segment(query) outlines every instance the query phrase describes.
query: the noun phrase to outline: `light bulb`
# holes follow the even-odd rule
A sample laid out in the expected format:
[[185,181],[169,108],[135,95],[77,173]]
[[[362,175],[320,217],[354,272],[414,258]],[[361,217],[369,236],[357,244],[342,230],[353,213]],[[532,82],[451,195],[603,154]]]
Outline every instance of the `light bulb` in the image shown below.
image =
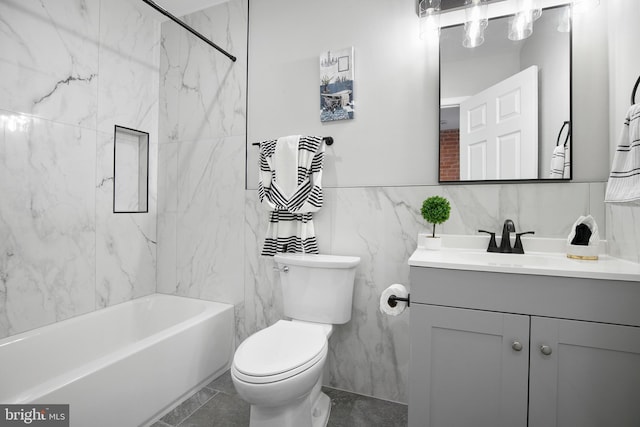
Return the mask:
[[463,42],[463,46],[467,48],[473,48],[481,45],[484,41],[484,29],[488,26],[487,9],[487,5],[484,1],[478,0],[468,0],[464,3],[467,5],[466,12],[466,21],[464,26],[465,30],[465,36]]
[[420,39],[428,39],[434,37],[439,37],[440,31],[440,0],[422,0],[420,3]]
[[568,7],[564,7],[562,11],[560,16],[559,21],[557,28],[557,31],[565,33],[570,32],[571,28],[571,9]]
[[528,38],[533,32],[533,17],[531,11],[520,11],[513,16],[509,21],[509,25],[508,38],[514,41],[522,40]]

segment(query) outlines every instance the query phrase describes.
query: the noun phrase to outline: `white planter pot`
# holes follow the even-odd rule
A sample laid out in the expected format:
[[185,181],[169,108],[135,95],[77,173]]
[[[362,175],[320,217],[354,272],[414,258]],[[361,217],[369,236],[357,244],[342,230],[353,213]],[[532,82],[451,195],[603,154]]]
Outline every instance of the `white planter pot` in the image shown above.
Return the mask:
[[436,236],[437,237],[426,236],[423,241],[423,245],[424,249],[433,250],[440,250],[441,246],[442,239],[441,238]]

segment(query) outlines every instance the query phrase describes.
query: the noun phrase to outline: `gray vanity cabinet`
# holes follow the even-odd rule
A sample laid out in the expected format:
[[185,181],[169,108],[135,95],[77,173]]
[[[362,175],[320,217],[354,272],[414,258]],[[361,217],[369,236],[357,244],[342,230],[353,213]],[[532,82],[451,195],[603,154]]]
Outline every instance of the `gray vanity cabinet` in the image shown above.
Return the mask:
[[[585,291],[593,290],[593,279],[562,278],[411,267],[411,353],[409,387],[409,427],[521,427],[640,427],[640,324],[625,325],[589,320],[589,315],[598,320],[616,320],[619,314],[601,313],[611,301],[603,300],[604,306],[599,306],[597,293],[572,295],[571,287],[583,285]],[[627,285],[614,281],[600,281],[614,292]],[[566,306],[565,315],[548,313],[549,306],[558,308]],[[540,296],[532,287],[538,279]],[[511,301],[519,295],[528,301]],[[547,308],[536,309],[536,304],[544,305],[545,299]],[[640,283],[630,282],[637,289]],[[562,300],[570,297],[574,303]]]
[[[529,339],[529,316],[417,304],[412,302],[410,310],[411,338],[411,360],[409,386],[409,427],[474,426],[498,426],[527,427],[528,356],[527,351]],[[513,350],[512,343],[521,344],[520,351]]]
[[[640,328],[635,327],[551,318],[532,317],[531,328],[529,414],[529,427],[605,427],[610,426],[631,427],[640,426]],[[552,352],[548,355],[542,354],[543,346]]]

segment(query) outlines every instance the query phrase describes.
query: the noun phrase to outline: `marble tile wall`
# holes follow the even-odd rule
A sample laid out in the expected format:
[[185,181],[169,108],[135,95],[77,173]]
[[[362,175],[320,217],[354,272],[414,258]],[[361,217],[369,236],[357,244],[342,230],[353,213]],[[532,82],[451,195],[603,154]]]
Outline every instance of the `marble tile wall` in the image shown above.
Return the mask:
[[[145,5],[133,0],[78,0],[29,2],[6,0],[0,6],[0,200],[0,338],[150,293],[155,291],[156,215],[156,174],[159,42],[159,23]],[[113,129],[115,124],[147,131],[151,133],[150,197],[148,214],[113,214]]]
[[238,58],[235,63],[173,23],[168,21],[162,25],[160,72],[160,106],[159,193],[158,236],[159,242],[157,292],[167,293],[237,304],[239,310],[244,298],[244,244],[243,240],[245,167],[247,22],[248,4],[247,0],[233,0],[183,17],[187,23]]
[[[141,2],[130,0],[104,1],[100,2],[100,42],[97,128],[98,132],[98,151],[96,171],[96,245],[97,258],[96,281],[96,308],[104,307],[155,292],[156,284],[156,254],[157,248],[156,225],[157,199],[158,106],[160,36],[160,25],[157,13]],[[112,214],[113,186],[113,142],[115,124],[144,131],[149,133],[149,190],[148,213]]]
[[640,203],[634,202],[635,203],[615,204],[607,204],[606,209],[608,232],[609,247],[611,255],[634,262],[640,263]]
[[[379,295],[383,289],[393,283],[409,284],[409,267],[406,262],[416,246],[417,233],[430,231],[418,211],[422,201],[432,195],[446,196],[452,204],[451,218],[437,231],[449,234],[474,234],[480,228],[500,230],[505,217],[513,219],[519,230],[535,230],[538,236],[565,238],[577,216],[592,212],[601,228],[605,228],[603,199],[604,183],[573,183],[569,184],[527,184],[333,188],[325,189],[325,204],[315,217],[315,225],[321,252],[359,256],[363,259],[357,273],[352,318],[348,324],[335,326],[324,381],[329,386],[399,402],[407,402],[409,342],[408,313],[395,317],[382,315],[378,308]],[[258,202],[256,190],[246,190],[245,237],[246,259],[244,320],[238,332],[240,340],[282,318],[281,296],[277,274],[272,271],[272,259],[258,256],[266,230],[266,214]]]

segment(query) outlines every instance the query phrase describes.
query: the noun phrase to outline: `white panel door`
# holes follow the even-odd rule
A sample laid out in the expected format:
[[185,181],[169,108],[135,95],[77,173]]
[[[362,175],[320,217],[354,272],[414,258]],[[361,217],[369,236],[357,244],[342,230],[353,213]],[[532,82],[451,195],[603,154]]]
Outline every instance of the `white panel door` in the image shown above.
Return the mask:
[[538,67],[532,66],[467,99],[460,104],[460,180],[511,179],[538,179]]
[[[527,422],[527,411],[529,320],[528,316],[418,304],[412,304],[410,313],[411,335],[411,347],[409,405],[409,427],[525,427]],[[514,351],[513,344],[517,341],[521,347]]]
[[[530,400],[529,427],[631,427],[640,426],[640,328],[597,323],[533,317],[531,321]],[[540,346],[547,346],[548,355],[541,353]]]

